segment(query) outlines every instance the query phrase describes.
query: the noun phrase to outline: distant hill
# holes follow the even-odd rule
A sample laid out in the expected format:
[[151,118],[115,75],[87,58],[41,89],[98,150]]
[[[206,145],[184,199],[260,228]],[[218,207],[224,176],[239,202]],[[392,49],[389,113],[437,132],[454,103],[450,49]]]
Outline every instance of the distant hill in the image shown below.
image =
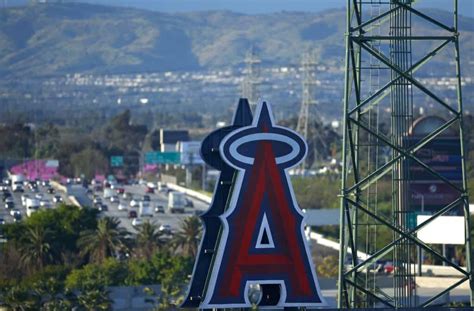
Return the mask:
[[[331,10],[320,13],[307,13],[287,12],[259,15],[248,15],[221,11],[169,14],[128,8],[75,3],[31,5],[0,10],[0,76],[40,76],[79,72],[100,73],[119,73],[182,70],[240,65],[249,47],[254,46],[266,64],[297,64],[303,52],[311,49],[315,51],[318,61],[337,63],[343,62],[344,46],[345,10]],[[473,64],[474,19],[462,17],[460,22],[463,39],[463,62]],[[453,17],[444,11],[432,11],[432,13],[449,24]],[[432,33],[431,25],[422,25],[419,30]],[[439,63],[446,60],[441,57]]]

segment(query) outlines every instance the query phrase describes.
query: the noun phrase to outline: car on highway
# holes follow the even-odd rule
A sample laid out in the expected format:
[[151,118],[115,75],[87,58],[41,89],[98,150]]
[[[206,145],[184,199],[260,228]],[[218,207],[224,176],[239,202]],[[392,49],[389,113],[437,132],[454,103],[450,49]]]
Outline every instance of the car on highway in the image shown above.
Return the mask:
[[4,218],[0,218],[0,225],[4,225],[5,223],[5,219]]
[[130,212],[129,210],[128,217],[129,219],[136,218],[137,218],[137,212],[135,210],[131,210]]
[[10,202],[5,202],[5,209],[13,209],[15,206],[14,202],[12,201]]
[[18,222],[22,220],[22,215],[21,213],[17,213],[13,215],[13,218],[14,222]]
[[125,193],[125,189],[122,187],[120,187],[116,189],[117,194],[124,194]]
[[24,207],[26,204],[26,200],[30,198],[31,197],[27,194],[23,194],[21,197],[21,203]]
[[165,210],[163,205],[157,205],[155,208],[155,213],[165,213]]
[[166,224],[162,224],[159,228],[158,231],[163,234],[167,234],[170,235],[172,234],[172,230],[170,225]]
[[167,186],[164,184],[160,182],[158,184],[158,191],[161,192],[167,192],[168,190]]
[[122,198],[127,200],[128,199],[132,198],[132,195],[130,193],[126,192],[124,194],[123,192]]
[[22,185],[20,184],[14,184],[12,187],[12,191],[15,192],[24,192],[24,189]]
[[132,221],[132,226],[139,226],[143,224],[143,220],[140,218],[134,218]]
[[98,210],[102,212],[103,211],[108,211],[108,207],[107,205],[102,203],[103,204],[98,205]]
[[95,204],[102,203],[102,199],[100,197],[96,196],[95,198],[94,196],[93,203]]
[[194,205],[193,201],[188,198],[185,198],[185,205],[186,207],[190,207],[193,208],[194,206]]
[[16,214],[21,214],[20,210],[15,208],[10,210],[10,215],[13,216]]
[[59,203],[63,202],[63,198],[61,196],[57,195],[56,194],[53,198],[53,202],[55,203]]
[[45,187],[49,187],[50,185],[50,181],[48,180],[43,180],[42,182],[42,186]]
[[55,191],[54,188],[50,187],[47,189],[47,193],[50,194],[54,194]]
[[39,200],[43,199],[43,194],[42,193],[38,193],[35,195],[36,199],[40,199]]
[[143,197],[143,201],[150,202],[151,201],[151,197],[148,195],[144,195]]
[[127,210],[127,205],[124,203],[120,202],[117,207],[117,209],[121,211],[123,210]]
[[134,199],[131,200],[129,204],[130,207],[133,208],[138,208],[139,206],[140,200],[134,198]]
[[10,197],[4,197],[4,203],[13,202],[14,202],[14,201],[13,197],[9,196]]
[[146,193],[152,194],[156,193],[155,192],[154,188],[148,187],[146,189]]
[[109,200],[110,200],[111,203],[118,203],[119,201],[119,200],[118,196],[114,195],[112,196],[111,196]]
[[383,272],[387,274],[389,274],[393,272],[394,270],[394,265],[392,261],[387,261],[383,266]]
[[41,201],[40,199],[40,205],[41,207],[50,208],[52,205],[50,201],[46,199],[42,199]]

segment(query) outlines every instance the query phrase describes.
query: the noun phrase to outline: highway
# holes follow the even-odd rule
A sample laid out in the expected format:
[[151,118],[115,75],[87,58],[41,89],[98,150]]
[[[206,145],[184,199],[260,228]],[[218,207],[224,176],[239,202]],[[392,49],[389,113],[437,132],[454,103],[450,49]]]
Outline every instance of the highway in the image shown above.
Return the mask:
[[[98,217],[117,217],[120,221],[120,226],[135,234],[136,230],[132,223],[132,219],[128,218],[129,211],[135,210],[139,216],[139,208],[130,207],[130,202],[132,198],[142,200],[145,194],[149,195],[152,209],[159,205],[163,206],[165,213],[154,213],[152,217],[141,218],[144,221],[149,221],[158,225],[170,225],[172,232],[176,232],[179,228],[182,220],[196,213],[203,212],[208,208],[208,204],[190,197],[186,197],[193,202],[193,207],[186,207],[184,214],[172,214],[167,210],[168,200],[168,193],[157,191],[153,194],[146,193],[146,185],[132,185],[120,186],[125,189],[125,193],[129,194],[128,198],[124,199],[122,194],[117,194],[120,202],[126,206],[125,210],[118,210],[119,202],[112,202],[108,199],[103,199],[103,191],[97,192],[87,193],[85,188],[79,185],[71,185],[67,187],[67,193],[57,190],[52,194],[47,194],[47,187],[38,186],[38,192],[34,192],[27,186],[24,187],[24,193],[18,192],[13,192],[10,187],[8,188],[14,200],[14,208],[19,210],[23,219],[27,216],[26,209],[21,203],[21,196],[26,194],[31,197],[35,197],[35,195],[40,194],[46,200],[50,202],[52,208],[56,208],[56,203],[53,203],[53,195],[60,195],[65,203],[71,204],[69,197],[74,196],[76,200],[82,204],[86,201],[87,205],[92,205],[94,196],[100,197],[102,201],[109,209],[100,213]],[[2,204],[0,210],[0,217],[7,223],[12,223],[14,220],[10,214],[10,210],[5,208],[5,204],[2,199]],[[41,206],[40,210],[46,208]]]
[[[194,207],[187,207],[184,214],[172,214],[167,210],[168,200],[168,194],[164,192],[159,192],[157,191],[153,194],[146,193],[146,187],[143,185],[134,185],[130,186],[124,186],[126,193],[130,193],[133,197],[142,198],[146,194],[150,195],[152,209],[159,205],[163,206],[165,211],[164,213],[154,213],[153,217],[142,218],[145,222],[147,220],[158,225],[169,225],[175,233],[179,229],[181,221],[187,217],[194,215],[196,211],[200,212],[204,211],[208,208],[207,204],[195,199],[188,197],[193,203]],[[132,233],[136,231],[132,224],[132,219],[128,219],[128,212],[131,210],[135,210],[139,215],[139,208],[130,208],[130,199],[123,199],[123,196],[119,195],[119,200],[127,206],[127,210],[118,210],[118,203],[113,203],[103,200],[103,203],[107,204],[109,210],[102,213],[105,216],[118,218],[120,220],[123,227]]]

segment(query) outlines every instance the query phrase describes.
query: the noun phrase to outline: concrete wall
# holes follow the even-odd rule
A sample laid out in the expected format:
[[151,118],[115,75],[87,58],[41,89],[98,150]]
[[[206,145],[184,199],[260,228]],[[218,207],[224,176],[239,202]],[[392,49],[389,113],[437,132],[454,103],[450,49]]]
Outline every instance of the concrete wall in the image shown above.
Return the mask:
[[150,285],[148,286],[126,286],[108,287],[109,292],[109,296],[113,301],[113,310],[117,310],[124,311],[126,310],[139,311],[151,310],[153,308],[153,304],[147,300],[155,298],[157,296],[152,296],[145,293],[145,288],[150,288],[156,293],[160,293],[160,285]]

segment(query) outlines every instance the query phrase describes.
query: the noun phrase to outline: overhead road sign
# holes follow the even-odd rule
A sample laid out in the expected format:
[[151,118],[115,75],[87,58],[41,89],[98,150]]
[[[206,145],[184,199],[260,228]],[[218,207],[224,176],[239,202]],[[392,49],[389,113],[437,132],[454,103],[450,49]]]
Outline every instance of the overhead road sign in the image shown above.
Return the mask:
[[180,164],[181,156],[182,155],[178,152],[149,152],[145,153],[145,164]]
[[110,161],[112,167],[119,167],[123,166],[124,161],[123,160],[123,156],[111,156]]

